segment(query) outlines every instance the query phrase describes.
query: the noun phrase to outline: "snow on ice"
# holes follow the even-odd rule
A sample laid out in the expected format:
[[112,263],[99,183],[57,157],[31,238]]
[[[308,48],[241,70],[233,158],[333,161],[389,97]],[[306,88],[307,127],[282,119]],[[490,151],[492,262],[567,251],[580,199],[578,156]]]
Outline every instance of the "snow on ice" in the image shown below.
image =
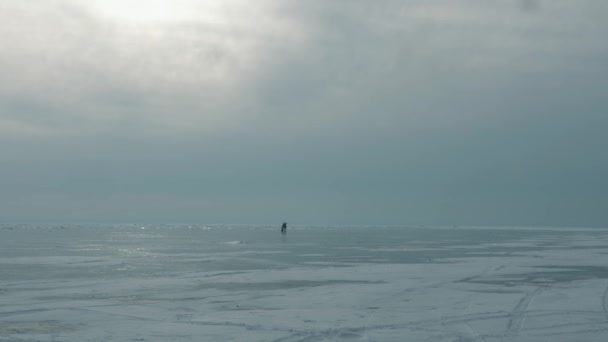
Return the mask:
[[0,341],[284,341],[523,341],[602,341],[608,339],[608,229],[449,227],[337,227],[292,226],[284,236],[276,226],[250,225],[145,225],[89,225],[57,226],[1,225],[0,230]]

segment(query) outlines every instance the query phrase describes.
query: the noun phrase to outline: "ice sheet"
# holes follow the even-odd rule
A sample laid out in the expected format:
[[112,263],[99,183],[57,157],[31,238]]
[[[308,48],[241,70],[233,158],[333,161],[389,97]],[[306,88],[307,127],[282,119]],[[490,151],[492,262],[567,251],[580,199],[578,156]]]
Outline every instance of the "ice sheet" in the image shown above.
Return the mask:
[[294,226],[283,236],[277,227],[258,225],[143,225],[19,226],[1,225],[0,230],[0,341],[413,341],[602,341],[608,339],[608,229],[585,229],[450,227],[330,227]]

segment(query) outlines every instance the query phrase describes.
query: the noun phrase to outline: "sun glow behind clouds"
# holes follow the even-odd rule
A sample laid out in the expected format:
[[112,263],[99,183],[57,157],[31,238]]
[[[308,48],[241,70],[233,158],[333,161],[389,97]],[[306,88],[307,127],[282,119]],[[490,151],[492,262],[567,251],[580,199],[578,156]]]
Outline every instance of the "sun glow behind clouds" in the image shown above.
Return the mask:
[[159,0],[95,0],[93,5],[99,14],[110,19],[122,21],[133,22],[160,21],[162,22],[182,20],[188,17],[188,10],[183,1]]
[[[277,0],[257,0],[254,7],[248,0],[65,0],[75,10],[65,14],[86,13],[83,17],[96,24],[83,27],[91,30],[82,37],[88,43],[91,37],[103,37],[90,46],[94,54],[74,53],[83,57],[82,64],[86,70],[92,70],[110,81],[110,87],[93,79],[86,89],[95,103],[100,107],[99,112],[110,112],[119,120],[133,120],[134,116],[148,124],[147,131],[178,131],[182,134],[221,131],[224,126],[238,123],[246,111],[242,108],[256,101],[250,89],[260,71],[269,68],[271,57],[279,51],[294,51],[304,36],[297,20],[283,16]],[[94,61],[90,62],[89,55],[95,55]]]

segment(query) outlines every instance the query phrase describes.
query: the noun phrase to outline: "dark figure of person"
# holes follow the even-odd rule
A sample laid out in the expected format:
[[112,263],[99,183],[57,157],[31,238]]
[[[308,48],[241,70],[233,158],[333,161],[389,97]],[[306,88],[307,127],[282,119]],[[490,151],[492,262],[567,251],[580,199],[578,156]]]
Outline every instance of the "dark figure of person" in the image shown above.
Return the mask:
[[287,224],[288,223],[284,222],[281,227],[281,231],[282,233],[286,233],[287,225]]

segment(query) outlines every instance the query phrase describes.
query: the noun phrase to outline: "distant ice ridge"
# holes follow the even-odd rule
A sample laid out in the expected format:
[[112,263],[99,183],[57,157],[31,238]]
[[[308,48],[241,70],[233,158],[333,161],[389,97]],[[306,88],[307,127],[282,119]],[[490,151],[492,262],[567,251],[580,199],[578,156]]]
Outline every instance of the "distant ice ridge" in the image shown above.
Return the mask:
[[608,333],[608,230],[586,229],[447,227],[342,227],[296,226],[283,236],[278,225],[136,225],[0,226],[0,341],[284,341],[526,341],[604,341]]

